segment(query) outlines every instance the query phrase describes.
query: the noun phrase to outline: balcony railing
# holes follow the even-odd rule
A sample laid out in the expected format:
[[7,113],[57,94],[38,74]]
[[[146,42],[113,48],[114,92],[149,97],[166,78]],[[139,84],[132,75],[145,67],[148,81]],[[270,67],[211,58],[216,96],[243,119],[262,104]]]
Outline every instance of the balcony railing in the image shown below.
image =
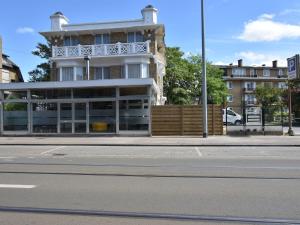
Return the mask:
[[123,43],[110,44],[90,45],[65,46],[61,47],[53,46],[52,49],[52,57],[62,58],[67,57],[74,57],[97,56],[115,56],[130,55],[149,54],[150,52],[150,40],[145,42]]

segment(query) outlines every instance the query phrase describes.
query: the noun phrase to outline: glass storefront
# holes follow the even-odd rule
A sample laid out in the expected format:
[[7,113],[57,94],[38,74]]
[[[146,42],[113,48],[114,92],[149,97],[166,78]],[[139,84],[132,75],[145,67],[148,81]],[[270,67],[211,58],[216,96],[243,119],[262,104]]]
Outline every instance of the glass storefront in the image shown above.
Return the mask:
[[57,111],[57,103],[33,103],[32,106],[32,129],[33,133],[57,133],[57,120],[58,116]]
[[143,87],[120,88],[118,93],[115,88],[97,88],[75,89],[37,89],[28,91],[2,91],[2,96],[0,90],[0,101],[2,104],[2,123],[0,126],[3,133],[48,134],[84,134],[88,133],[93,134],[115,134],[124,131],[148,131],[149,127],[149,106],[148,101],[147,88]]
[[11,102],[7,103],[3,103],[3,130],[6,131],[14,131],[18,132],[23,131],[28,131],[28,114],[27,103],[17,102]]

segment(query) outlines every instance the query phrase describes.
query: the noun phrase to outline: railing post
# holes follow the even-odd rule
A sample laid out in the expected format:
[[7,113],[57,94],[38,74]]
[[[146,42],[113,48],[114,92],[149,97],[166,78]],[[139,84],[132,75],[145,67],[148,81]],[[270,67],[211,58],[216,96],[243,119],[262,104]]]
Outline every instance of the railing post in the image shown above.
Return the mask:
[[92,51],[91,55],[94,56],[95,54],[95,45],[91,45]]
[[147,53],[150,53],[150,42],[152,41],[148,40],[147,39],[146,45],[147,51],[146,49]]
[[107,55],[107,46],[108,45],[104,44],[104,55]]
[[81,48],[80,44],[77,46],[78,50],[78,56],[81,56]]
[[52,57],[56,57],[55,50],[56,46],[52,46]]
[[66,47],[62,47],[64,48],[65,55],[67,58],[69,54],[68,53],[68,47],[64,46]]
[[118,51],[118,55],[121,55],[121,43],[119,41],[117,44]]

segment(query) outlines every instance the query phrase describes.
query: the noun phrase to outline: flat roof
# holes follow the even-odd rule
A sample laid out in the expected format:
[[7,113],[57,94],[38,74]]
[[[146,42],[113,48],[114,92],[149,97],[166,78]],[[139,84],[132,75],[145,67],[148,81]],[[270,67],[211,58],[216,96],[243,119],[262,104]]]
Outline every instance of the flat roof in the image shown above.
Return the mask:
[[157,94],[159,91],[159,89],[153,78],[140,78],[136,79],[118,79],[96,80],[92,80],[70,81],[62,81],[40,82],[30,82],[8,83],[0,83],[0,90],[18,90],[39,89],[54,89],[77,88],[85,88],[100,87],[104,88],[109,87],[129,87],[148,86],[152,86]]

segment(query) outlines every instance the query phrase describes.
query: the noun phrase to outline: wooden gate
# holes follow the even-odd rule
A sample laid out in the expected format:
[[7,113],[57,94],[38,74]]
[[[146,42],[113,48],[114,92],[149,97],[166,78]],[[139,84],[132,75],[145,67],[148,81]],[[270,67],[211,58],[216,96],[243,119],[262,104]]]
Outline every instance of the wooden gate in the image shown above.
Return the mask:
[[[169,105],[162,106],[152,106],[151,114],[152,124],[152,136],[164,136],[175,135],[173,136],[181,135],[198,136],[202,135],[202,107],[198,105],[181,106]],[[223,135],[223,130],[222,107],[217,105],[208,105],[208,127],[209,135]]]

